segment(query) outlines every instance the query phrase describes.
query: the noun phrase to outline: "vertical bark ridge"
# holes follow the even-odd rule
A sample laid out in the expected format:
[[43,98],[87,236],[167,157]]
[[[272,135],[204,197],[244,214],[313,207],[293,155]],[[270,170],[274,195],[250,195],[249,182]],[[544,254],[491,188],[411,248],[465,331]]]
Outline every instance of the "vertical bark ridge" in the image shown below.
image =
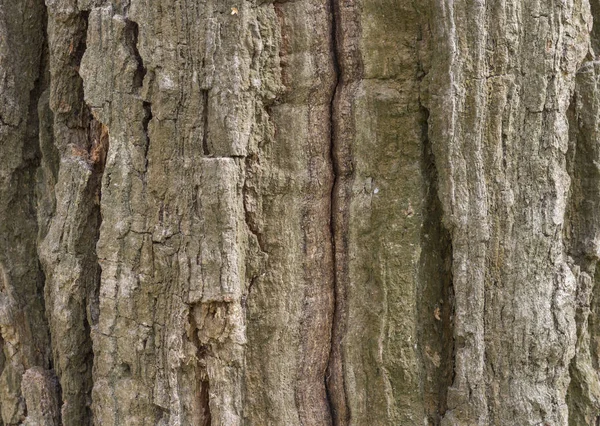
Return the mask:
[[[434,56],[438,54],[438,60],[432,63],[432,70],[428,76],[429,81],[435,81],[436,87],[430,94],[430,137],[440,179],[439,192],[444,212],[444,221],[451,234],[453,252],[453,284],[455,292],[455,353],[453,385],[448,392],[448,407],[443,424],[463,421],[484,424],[488,421],[483,377],[484,363],[483,325],[484,292],[482,264],[485,260],[485,247],[483,243],[488,237],[487,211],[484,202],[486,195],[485,182],[481,181],[482,165],[481,127],[484,120],[485,98],[472,96],[482,91],[482,80],[475,77],[482,72],[482,51],[486,35],[483,31],[485,7],[479,2],[469,6],[442,1],[436,3],[430,20],[439,24],[434,27]],[[463,106],[452,92],[456,86],[463,84],[462,79],[472,79],[474,89],[466,93],[470,109],[469,122],[462,125],[457,117]],[[466,43],[472,56],[467,69],[456,69],[462,65],[456,53],[461,46],[456,45],[461,30],[467,34],[461,42]],[[463,226],[468,223],[473,223],[471,232]],[[447,67],[438,75],[438,67]],[[456,420],[449,418],[459,412]],[[438,139],[437,132],[443,133]],[[472,144],[465,147],[467,141]],[[471,188],[466,182],[472,182]]]
[[[47,314],[51,330],[54,366],[60,382],[62,400],[61,413],[62,423],[68,425],[92,423],[91,401],[93,353],[90,332],[92,327],[98,320],[98,288],[101,270],[96,253],[96,245],[101,221],[100,210],[100,189],[109,138],[106,126],[94,119],[83,97],[83,83],[78,71],[86,48],[88,12],[74,6],[53,4],[49,6],[48,32],[49,36],[50,88],[49,101],[53,114],[54,144],[60,157],[54,188],[56,207],[39,248],[40,255],[46,276],[45,297]],[[52,155],[50,151],[44,174],[52,174]]]
[[37,223],[37,210],[36,173],[41,160],[41,153],[37,142],[38,130],[45,126],[38,115],[38,106],[43,103],[43,94],[47,86],[45,47],[46,43],[45,30],[46,18],[43,1],[9,2],[3,5],[0,11],[0,60],[1,66],[0,99],[0,162],[2,166],[0,173],[0,269],[0,424],[16,424],[25,420],[27,410],[25,397],[31,396],[21,389],[27,386],[27,380],[22,377],[28,369],[36,368],[48,369],[52,366],[48,325],[44,313],[43,291],[44,279],[36,249],[38,228]]
[[577,72],[575,89],[569,110],[569,150],[567,154],[567,168],[571,181],[565,229],[566,246],[577,282],[576,310],[577,338],[575,353],[570,365],[571,380],[568,391],[567,400],[569,407],[569,425],[597,424],[600,419],[600,382],[596,372],[599,367],[597,360],[599,334],[597,317],[598,313],[598,273],[597,264],[599,255],[597,222],[599,197],[598,190],[600,174],[598,170],[598,137],[597,130],[600,112],[597,105],[599,92],[598,63],[593,56],[599,51],[599,26],[596,19],[600,17],[600,2],[593,0],[590,3],[594,24],[590,35],[591,47],[587,60]]
[[173,15],[166,13],[161,3],[142,1],[127,5],[104,5],[91,8],[88,48],[82,64],[86,98],[96,116],[110,128],[111,143],[103,185],[102,209],[103,221],[98,248],[103,267],[100,295],[100,320],[93,334],[96,357],[94,368],[94,415],[101,424],[144,423],[201,424],[236,425],[244,421],[246,346],[246,305],[249,285],[255,281],[264,257],[252,228],[253,200],[252,181],[256,150],[267,125],[264,104],[272,100],[278,90],[273,5],[243,1],[233,7],[221,2],[200,3],[183,1],[172,2]]
[[[198,243],[191,240],[190,233],[198,233],[198,223],[193,208],[200,209],[191,192],[174,189],[184,181],[195,187],[203,180],[199,171],[190,169],[190,164],[199,164],[200,154],[192,142],[203,129],[195,119],[186,120],[187,111],[198,106],[200,88],[192,84],[191,77],[180,80],[174,76],[174,55],[180,55],[182,69],[197,70],[193,53],[188,46],[197,40],[202,28],[190,28],[186,19],[176,22],[180,31],[173,31],[174,21],[161,21],[160,4],[137,4],[99,6],[91,9],[88,48],[82,64],[86,98],[96,116],[110,129],[111,139],[102,191],[102,208],[103,220],[98,248],[103,267],[100,291],[100,317],[92,333],[96,357],[94,368],[94,415],[97,422],[104,424],[135,424],[163,422],[203,424],[210,420],[207,377],[208,349],[203,350],[195,326],[210,320],[215,311],[207,312],[195,303],[203,296],[197,292]],[[190,7],[188,12],[195,23],[199,12],[197,7]],[[169,29],[165,34],[155,35],[162,23]],[[213,162],[206,175],[211,177],[218,162]],[[161,48],[170,43],[178,46],[176,51]],[[162,175],[168,184],[161,186]]]
[[258,127],[264,129],[252,159],[247,205],[248,217],[258,241],[264,263],[252,281],[252,291],[248,299],[248,345],[246,390],[249,424],[304,424],[325,425],[331,422],[324,380],[330,344],[331,323],[333,314],[333,260],[330,229],[330,196],[333,176],[330,159],[330,100],[335,82],[331,44],[331,12],[329,5],[316,1],[309,0],[296,2],[275,2],[273,11],[276,25],[277,55],[276,73],[281,85],[275,98],[270,101],[264,115],[259,116]]
[[451,232],[453,256],[453,282],[456,304],[455,330],[456,354],[455,376],[448,397],[448,409],[441,424],[540,424],[563,424],[567,422],[566,392],[569,380],[568,366],[574,353],[575,335],[575,280],[565,252],[562,232],[568,186],[565,158],[567,147],[567,111],[575,80],[575,73],[588,50],[589,12],[587,2],[575,2],[564,7],[548,2],[531,3],[511,2],[476,3],[439,1],[433,7],[432,23],[436,21],[432,70],[427,77],[431,90],[427,106],[430,111],[430,136],[440,178],[439,192],[444,212],[444,220]]
[[596,349],[592,344],[595,331],[592,315],[595,302],[597,260],[600,255],[600,224],[597,219],[600,207],[600,171],[598,167],[600,151],[598,144],[599,136],[597,131],[600,113],[598,106],[600,64],[596,61],[588,61],[577,72],[576,85],[569,116],[569,150],[567,154],[567,165],[571,181],[569,197],[569,206],[565,229],[566,245],[571,269],[577,279],[576,308],[577,339],[574,356],[570,365],[571,380],[568,391],[569,417],[569,425],[594,424],[600,416],[600,382],[594,368],[593,354]]
[[446,300],[448,308],[438,314],[444,325],[435,319],[439,297],[449,285],[437,269],[446,263],[447,243],[439,250],[424,240],[443,235],[435,208],[435,196],[431,199],[431,179],[423,134],[427,121],[426,114],[419,100],[420,82],[428,66],[428,31],[426,10],[411,2],[385,2],[335,1],[336,35],[340,73],[334,104],[334,160],[336,175],[333,204],[336,280],[336,309],[328,383],[336,424],[361,424],[374,421],[378,424],[420,424],[426,421],[438,422],[439,406],[443,406],[444,375],[448,356],[441,363],[443,331],[450,329],[451,299]]

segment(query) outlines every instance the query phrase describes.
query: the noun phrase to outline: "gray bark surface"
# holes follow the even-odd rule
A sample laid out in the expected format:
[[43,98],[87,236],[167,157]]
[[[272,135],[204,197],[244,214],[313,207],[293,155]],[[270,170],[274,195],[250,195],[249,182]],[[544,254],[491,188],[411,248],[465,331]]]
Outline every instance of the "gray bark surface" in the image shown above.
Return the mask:
[[600,420],[600,253],[600,60],[599,0],[375,0],[205,1],[167,0],[0,0],[0,425],[442,425],[597,425]]

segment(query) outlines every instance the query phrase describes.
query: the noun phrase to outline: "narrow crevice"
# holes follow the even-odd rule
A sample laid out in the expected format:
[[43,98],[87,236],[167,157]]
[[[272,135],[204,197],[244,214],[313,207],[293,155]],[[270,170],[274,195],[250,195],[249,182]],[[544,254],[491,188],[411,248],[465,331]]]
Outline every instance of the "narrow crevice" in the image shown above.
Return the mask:
[[423,150],[422,157],[422,171],[426,187],[426,196],[424,206],[423,226],[421,232],[421,254],[419,262],[418,314],[420,362],[423,376],[432,379],[422,381],[422,390],[429,424],[438,426],[447,408],[447,392],[454,379],[454,335],[453,331],[454,299],[452,283],[452,248],[450,232],[442,224],[443,210],[438,195],[438,175],[428,135],[429,112],[422,104],[420,108],[422,136],[421,137]]
[[200,391],[199,393],[200,405],[202,408],[203,422],[199,426],[211,426],[211,413],[209,403],[209,394],[210,384],[207,376],[206,379],[200,381]]
[[137,23],[129,19],[125,19],[125,42],[131,54],[134,58],[137,64],[137,68],[133,78],[132,87],[134,89],[142,88],[145,75],[146,77],[147,70],[144,65],[144,63],[138,49],[139,27]]
[[147,172],[148,166],[148,154],[150,146],[149,124],[153,117],[152,109],[152,105],[150,102],[144,101],[143,104],[144,113],[144,117],[142,121],[142,125],[143,131],[145,138],[144,155],[145,163],[145,169]]
[[[260,275],[264,273],[266,266],[266,261],[268,257],[265,238],[260,228],[257,208],[257,201],[259,198],[255,185],[256,183],[254,179],[256,173],[256,169],[260,166],[259,161],[259,157],[255,151],[239,159],[244,165],[244,181],[242,187],[242,203],[244,220],[249,238],[249,251],[251,254],[248,258],[246,273],[246,279],[248,283],[246,290],[241,297],[241,302],[243,309],[247,312],[248,304],[254,287]],[[208,156],[208,148],[206,142],[206,135],[207,123],[205,119],[204,125],[205,137],[203,142],[204,148],[204,154]]]
[[245,157],[246,180],[245,178],[242,189],[242,193],[244,210],[244,218],[248,229],[256,239],[260,252],[266,254],[266,244],[263,236],[259,228],[256,213],[249,207],[253,200],[258,200],[258,195],[255,189],[248,184],[248,175],[252,173],[252,165],[258,163],[258,157],[254,154],[250,154]]
[[202,92],[202,122],[203,127],[202,146],[204,156],[210,156],[210,153],[208,139],[209,134],[208,131],[208,121],[209,93],[207,89]]
[[[91,396],[93,384],[93,380],[90,376],[90,387],[87,391],[87,400],[85,405],[84,414],[84,418],[91,424],[93,424],[93,415],[91,407]],[[91,341],[91,335],[90,314],[88,314],[83,316],[83,327],[85,331],[86,335],[90,336]],[[93,350],[91,347],[89,353],[88,351],[86,362],[88,366],[90,372],[92,371],[94,362],[94,355]],[[87,305],[91,312],[90,306],[93,302],[88,299]],[[99,287],[99,280],[96,286],[94,287]],[[99,274],[96,274],[96,277],[99,277]],[[97,321],[97,317],[95,320]]]
[[421,373],[421,389],[427,424],[439,426],[448,408],[448,393],[455,380],[456,346],[454,329],[455,303],[453,281],[453,249],[451,232],[443,222],[444,211],[439,192],[439,176],[432,144],[429,135],[430,111],[427,107],[424,98],[428,97],[428,87],[425,78],[430,71],[427,67],[431,47],[428,11],[415,2],[414,6],[417,12],[423,19],[418,27],[416,42],[417,65],[415,78],[419,86],[419,105],[422,153],[421,167],[425,190],[422,225],[420,239],[419,273],[417,295],[417,321],[418,343]]
[[200,342],[198,334],[198,324],[196,320],[196,316],[194,310],[194,306],[190,306],[188,316],[188,339],[196,350],[196,374],[199,376],[196,382],[196,397],[198,401],[198,407],[200,407],[200,421],[199,426],[210,426],[212,417],[210,407],[210,383],[207,370],[206,359],[208,352],[208,348]]
[[85,420],[92,423],[93,416],[91,408],[91,396],[93,381],[91,372],[94,364],[94,356],[91,333],[92,329],[99,321],[99,303],[102,268],[96,250],[96,246],[100,236],[100,230],[102,222],[101,206],[102,192],[102,182],[109,145],[109,134],[106,126],[92,118],[89,123],[88,132],[90,143],[89,163],[92,169],[92,174],[89,179],[86,197],[91,204],[85,230],[80,241],[82,246],[78,251],[83,254],[81,259],[84,270],[88,271],[84,279],[86,283],[85,306],[86,311],[83,317],[83,328],[87,337],[86,346],[87,351],[82,362],[88,369],[89,381],[85,389],[87,401],[85,408]]
[[73,38],[69,47],[69,52],[71,60],[71,66],[77,70],[79,70],[83,56],[87,48],[87,32],[89,17],[89,11],[81,11],[78,16],[83,23],[82,28],[82,36],[78,40]]
[[[46,182],[52,182],[49,187],[53,186],[57,179],[60,160],[59,152],[53,142],[53,117],[50,109],[48,96],[50,83],[49,52],[47,27],[48,23],[47,9],[43,7],[43,41],[40,62],[39,74],[30,98],[30,117],[35,118],[35,125],[29,124],[27,128],[34,131],[29,140],[35,145],[36,157],[35,165],[37,172],[36,178],[35,211],[37,226],[37,237],[39,242],[45,237],[49,221],[54,213],[55,201],[54,194],[44,193]],[[41,322],[45,328],[46,340],[37,343],[41,346],[38,350],[42,359],[41,366],[48,370],[48,374],[54,378],[55,386],[53,387],[55,395],[49,397],[55,401],[62,401],[62,388],[54,370],[54,362],[52,354],[53,345],[48,316],[46,311],[45,288],[47,280],[38,250],[37,257],[37,264],[39,280],[37,295],[40,301],[43,320]],[[56,424],[62,424],[61,413],[56,406]],[[44,180],[45,172],[50,176],[42,185],[39,180]]]
[[333,287],[333,314],[331,324],[331,331],[330,352],[324,379],[328,406],[333,425],[345,425],[349,420],[348,409],[345,395],[341,347],[343,332],[342,317],[344,308],[342,301],[345,290],[341,288],[339,273],[344,266],[338,256],[338,249],[346,250],[338,245],[345,240],[344,223],[340,223],[338,216],[338,211],[340,203],[339,194],[341,190],[340,172],[341,173],[337,150],[338,143],[337,139],[337,115],[336,102],[340,95],[342,76],[341,65],[339,59],[341,44],[338,35],[340,16],[338,0],[329,0],[331,16],[331,47],[333,67],[335,80],[331,95],[329,111],[330,121],[330,159],[332,174],[332,183],[330,197],[330,233],[332,248]]
[[[250,197],[257,198],[256,191],[248,186],[248,176],[246,176],[242,190],[242,200],[244,211],[244,219],[247,229],[250,234],[251,240],[249,241],[251,250],[256,255],[252,257],[256,260],[249,262],[247,269],[248,286],[244,295],[242,295],[241,302],[243,308],[247,309],[247,304],[259,275],[264,268],[264,261],[267,255],[265,248],[264,238],[259,229],[254,212],[248,207],[251,202]],[[250,155],[245,158],[246,164],[246,173],[247,175],[253,161],[254,155]]]

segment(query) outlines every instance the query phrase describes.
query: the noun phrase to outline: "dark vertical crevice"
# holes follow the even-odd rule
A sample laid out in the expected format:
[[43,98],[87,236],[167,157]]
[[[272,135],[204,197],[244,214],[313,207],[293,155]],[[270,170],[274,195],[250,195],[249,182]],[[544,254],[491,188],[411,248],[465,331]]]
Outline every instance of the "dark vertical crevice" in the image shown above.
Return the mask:
[[[43,43],[40,64],[39,76],[30,105],[30,116],[34,116],[36,121],[35,132],[31,140],[36,144],[39,158],[36,177],[36,193],[37,237],[39,243],[46,235],[50,221],[55,212],[56,201],[53,189],[58,178],[60,155],[53,138],[53,122],[54,118],[49,103],[50,81],[48,28],[48,17],[47,8],[43,7]],[[38,251],[38,268],[40,279],[40,286],[38,290],[38,296],[41,301],[43,320],[47,339],[44,343],[46,347],[40,351],[45,359],[44,366],[53,379],[54,387],[50,388],[49,392],[55,391],[54,401],[62,401],[62,389],[56,375],[52,350],[53,344],[45,297],[46,276]],[[58,424],[62,424],[61,413],[58,409],[56,415]]]
[[202,344],[198,335],[198,324],[196,320],[196,314],[194,311],[195,306],[191,306],[188,316],[188,322],[189,326],[188,333],[188,338],[196,350],[196,357],[197,363],[195,366],[195,375],[197,376],[196,385],[196,397],[200,411],[199,416],[200,422],[198,426],[210,426],[212,417],[210,407],[210,394],[209,396],[210,384],[207,368],[208,347]]
[[338,0],[330,0],[331,18],[331,48],[335,78],[335,84],[332,91],[329,110],[330,118],[330,159],[333,175],[330,199],[330,230],[333,255],[332,259],[333,273],[333,312],[330,351],[325,380],[327,400],[333,425],[346,425],[349,421],[349,412],[346,399],[343,370],[343,360],[341,344],[345,328],[345,291],[339,277],[345,276],[347,266],[337,253],[347,253],[347,242],[346,237],[347,222],[344,199],[339,195],[344,189],[340,178],[342,173],[340,162],[338,124],[337,120],[339,112],[336,103],[339,99],[342,81],[342,71],[339,59],[341,44],[338,35],[340,23],[340,12]]
[[[248,300],[250,300],[252,291],[257,281],[260,274],[264,273],[265,265],[265,260],[267,256],[265,239],[260,229],[259,222],[255,208],[252,208],[258,198],[258,194],[253,181],[253,176],[256,172],[255,169],[260,165],[257,153],[250,153],[245,158],[245,176],[244,183],[242,187],[242,200],[244,212],[244,218],[247,229],[249,233],[249,243],[251,252],[255,253],[251,261],[247,263],[246,277],[248,284],[246,291],[242,296],[241,301],[242,306],[247,312],[248,306]],[[205,144],[205,149],[204,154],[208,156],[208,149]]]
[[149,124],[153,117],[152,109],[152,105],[150,102],[144,101],[143,104],[144,113],[144,117],[142,122],[142,126],[145,137],[145,147],[144,151],[145,165],[146,172],[148,168],[148,154],[150,146]]
[[135,89],[142,87],[144,78],[147,72],[138,49],[139,27],[137,23],[129,19],[125,19],[125,41],[126,45],[137,64],[137,69],[133,76],[132,88]]
[[209,91],[205,89],[202,93],[202,121],[203,129],[202,144],[203,154],[206,156],[210,156],[210,152],[208,139],[209,135],[208,130],[208,123]]
[[201,380],[199,384],[200,388],[199,396],[200,402],[199,406],[200,406],[202,410],[203,422],[199,426],[211,426],[211,415],[209,403],[210,399],[209,398],[209,390],[210,386],[208,376],[207,376],[202,380]]
[[336,274],[337,269],[336,262],[335,213],[335,196],[338,183],[338,166],[336,162],[334,154],[335,148],[335,102],[338,86],[340,82],[336,32],[336,7],[335,0],[330,0],[331,16],[331,48],[335,78],[335,85],[332,91],[329,110],[330,124],[330,160],[333,174],[330,198],[330,232],[333,254],[332,258],[333,278],[333,305],[334,315],[332,316],[330,353],[324,381],[326,392],[327,401],[333,425],[340,424],[339,415],[329,382],[331,374],[331,363],[334,356],[334,336],[336,336],[337,322],[337,311],[341,308],[338,304],[338,294],[339,292]]
[[417,300],[419,344],[422,373],[422,391],[428,424],[439,425],[442,417],[447,408],[447,392],[452,383],[454,371],[454,339],[453,326],[454,300],[452,282],[452,247],[450,234],[442,222],[443,210],[438,195],[438,177],[433,154],[428,136],[428,127],[429,111],[421,105],[422,153],[422,171],[426,187],[426,196],[423,211],[423,226],[421,232],[421,254],[419,262],[419,283]]
[[[253,185],[250,184],[250,180],[246,177],[242,189],[244,212],[244,218],[248,229],[255,239],[252,243],[257,243],[260,253],[266,253],[266,245],[264,236],[261,233],[256,212],[250,207],[253,201],[259,198],[256,190]],[[257,154],[250,154],[245,157],[245,168],[248,174],[255,173],[254,169],[258,164],[259,160]]]
[[[148,72],[138,48],[139,42],[139,24],[136,22],[127,18],[125,20],[125,33],[124,42],[135,62],[137,66],[136,71],[134,72],[131,86],[133,91],[142,90]],[[150,147],[149,124],[153,117],[152,104],[147,96],[142,102],[144,115],[142,119],[142,128],[145,139],[144,151],[145,165],[145,169],[147,172],[148,164],[148,152]],[[154,78],[152,73],[148,75],[150,82]],[[127,10],[128,4],[123,6]],[[144,183],[146,181],[144,176]]]
[[426,105],[426,98],[430,96],[426,78],[430,70],[431,35],[429,25],[429,11],[417,2],[413,4],[421,20],[416,37],[416,52],[417,60],[415,77],[419,85],[419,103],[422,155],[421,167],[425,192],[421,233],[418,285],[417,292],[417,323],[418,343],[421,373],[421,390],[427,422],[431,425],[439,425],[448,408],[448,392],[455,379],[455,343],[454,322],[455,306],[453,282],[453,250],[451,232],[443,223],[444,212],[439,193],[439,177],[432,145],[429,135],[430,111]]
[[[90,182],[90,196],[93,201],[93,206],[91,210],[89,219],[91,239],[90,247],[86,249],[90,251],[90,269],[92,277],[87,290],[88,299],[86,304],[88,312],[86,318],[86,333],[89,337],[91,342],[90,325],[97,325],[99,318],[99,299],[100,285],[102,269],[96,251],[96,246],[100,236],[100,229],[102,222],[101,206],[102,192],[102,181],[109,145],[109,137],[108,128],[94,119],[90,123],[89,132],[91,141],[90,160],[93,172]],[[89,365],[93,367],[93,351],[90,351]]]
[[[97,324],[99,315],[99,292],[101,272],[101,267],[96,252],[96,244],[98,240],[101,221],[100,203],[101,199],[101,184],[108,147],[108,129],[102,124],[93,118],[89,106],[85,103],[83,91],[83,80],[78,76],[80,91],[80,104],[83,110],[82,119],[85,124],[87,137],[86,147],[88,151],[87,161],[90,165],[92,172],[87,184],[85,197],[90,204],[84,232],[78,242],[81,246],[77,251],[81,253],[81,261],[83,270],[87,272],[85,277],[81,277],[83,281],[83,302],[85,311],[82,315],[83,323],[82,327],[85,338],[79,363],[86,370],[82,372],[81,390],[86,394],[81,398],[77,398],[82,406],[75,416],[68,417],[63,420],[70,422],[76,421],[82,424],[93,424],[93,415],[91,409],[91,395],[93,384],[92,372],[94,360],[91,333],[91,324]],[[79,17],[82,22],[80,41],[75,52],[75,68],[78,72],[84,54],[87,48],[87,32],[89,21],[89,11],[81,11]]]
[[96,251],[96,247],[99,237],[102,218],[100,207],[102,194],[101,193],[102,180],[109,143],[108,128],[94,119],[90,119],[87,129],[90,147],[87,160],[91,170],[86,189],[83,195],[89,204],[83,232],[75,245],[84,272],[82,278],[83,306],[78,308],[86,310],[80,315],[83,321],[82,328],[85,340],[79,352],[82,359],[78,362],[85,371],[80,372],[84,377],[81,384],[81,390],[85,392],[82,410],[82,418],[77,420],[83,424],[92,423],[91,394],[93,385],[92,372],[94,361],[91,334],[92,327],[99,322],[99,296],[100,284],[102,269]]
[[[39,136],[42,123],[38,109],[43,93],[47,90],[49,82],[48,67],[48,44],[46,31],[47,21],[46,9],[43,8],[42,24],[43,34],[38,75],[33,89],[30,94],[26,144],[23,150],[26,168],[31,182],[35,182],[42,160],[42,153]],[[50,369],[52,356],[50,348],[51,336],[44,308],[44,295],[45,275],[38,259],[36,263],[38,278],[36,292],[33,296],[36,300],[35,304],[28,303],[29,306],[39,306],[41,311],[35,313],[35,319],[46,336],[45,340],[30,342],[37,346],[36,351],[39,355],[40,366]],[[31,189],[31,198],[28,204],[31,209],[30,213],[32,218],[36,218],[36,234],[39,235],[38,194],[34,185],[28,185]]]
[[82,34],[78,41],[73,40],[69,47],[69,52],[71,60],[71,65],[74,69],[78,70],[80,66],[82,59],[87,47],[87,31],[89,16],[89,11],[81,11],[79,14],[79,19],[83,22],[82,29],[85,33]]

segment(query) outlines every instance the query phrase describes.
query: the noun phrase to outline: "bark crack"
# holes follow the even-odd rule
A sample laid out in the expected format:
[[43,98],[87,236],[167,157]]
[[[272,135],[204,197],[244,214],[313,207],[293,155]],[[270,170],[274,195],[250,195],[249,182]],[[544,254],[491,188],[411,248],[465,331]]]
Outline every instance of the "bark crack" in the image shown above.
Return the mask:
[[143,106],[145,114],[144,118],[142,122],[143,131],[146,139],[145,150],[144,148],[145,169],[147,172],[148,168],[148,155],[150,143],[149,129],[149,124],[153,117],[152,108],[152,103],[147,101],[143,101]]
[[[340,185],[340,167],[336,154],[337,146],[336,135],[337,118],[336,103],[339,93],[342,77],[338,49],[340,49],[337,33],[339,24],[339,7],[338,0],[329,0],[331,11],[331,45],[332,59],[335,76],[335,83],[332,90],[329,109],[330,121],[330,158],[332,174],[332,181],[330,197],[330,221],[329,225],[332,250],[333,284],[333,314],[331,323],[330,344],[330,352],[326,370],[325,385],[328,406],[333,426],[344,423],[345,415],[339,413],[340,409],[343,413],[347,413],[344,391],[331,383],[332,374],[337,374],[341,376],[333,379],[343,383],[343,378],[341,360],[341,355],[336,345],[336,341],[340,332],[340,317],[341,313],[340,296],[340,283],[338,277],[337,234],[337,217],[338,193]],[[343,400],[344,407],[338,407]],[[333,394],[341,391],[342,395]]]
[[210,151],[208,141],[208,110],[209,90],[203,90],[202,95],[202,119],[203,127],[202,144],[203,154],[206,156],[210,156]]
[[450,232],[443,222],[443,208],[439,197],[438,176],[436,161],[429,137],[429,120],[430,112],[423,98],[428,96],[426,82],[426,77],[429,71],[423,62],[423,52],[426,48],[426,29],[420,24],[417,39],[417,70],[416,77],[419,87],[418,103],[420,110],[423,172],[426,194],[421,239],[419,302],[419,355],[423,377],[430,377],[431,380],[422,380],[423,399],[426,403],[426,414],[431,424],[438,424],[448,408],[448,392],[455,378],[455,357],[454,314],[455,308],[452,275],[452,240]]
[[127,18],[125,20],[125,34],[126,32],[125,42],[130,51],[130,53],[138,65],[136,71],[134,74],[132,88],[137,89],[143,87],[143,81],[147,71],[142,58],[139,52],[138,46],[139,32],[139,25],[134,21]]

